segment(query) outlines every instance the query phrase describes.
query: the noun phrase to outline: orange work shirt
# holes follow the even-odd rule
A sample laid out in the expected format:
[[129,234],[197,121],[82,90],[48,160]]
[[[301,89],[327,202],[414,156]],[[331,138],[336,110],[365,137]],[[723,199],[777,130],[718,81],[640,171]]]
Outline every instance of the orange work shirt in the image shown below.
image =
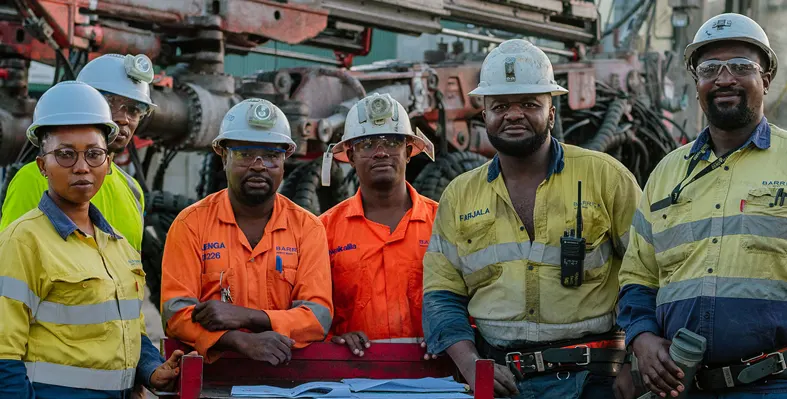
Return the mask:
[[392,233],[390,227],[365,219],[360,189],[356,194],[321,215],[320,219],[326,227],[330,256],[335,312],[330,335],[339,335],[354,331],[364,331],[370,340],[401,342],[423,337],[422,320],[423,274],[422,260],[429,243],[433,223],[438,205],[435,201],[418,194],[413,187],[406,184],[413,204]]
[[330,330],[332,311],[330,271],[325,229],[316,216],[301,208],[280,194],[276,194],[273,212],[259,243],[253,249],[236,221],[226,189],[209,196],[183,210],[170,227],[164,250],[162,265],[161,312],[167,336],[177,339],[192,346],[210,361],[215,360],[217,353],[207,353],[226,331],[211,332],[191,320],[193,308],[197,303],[220,298],[220,280],[223,287],[229,287],[234,305],[265,311],[271,322],[272,330],[296,340],[296,347],[304,347],[309,342],[322,341]]

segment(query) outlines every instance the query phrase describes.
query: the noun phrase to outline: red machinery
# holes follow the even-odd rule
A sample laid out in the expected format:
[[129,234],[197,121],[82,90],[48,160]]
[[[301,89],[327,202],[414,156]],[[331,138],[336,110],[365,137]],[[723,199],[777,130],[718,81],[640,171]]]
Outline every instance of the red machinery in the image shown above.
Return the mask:
[[[417,344],[401,344],[377,343],[367,350],[364,357],[353,356],[345,346],[328,343],[314,343],[304,349],[294,351],[291,363],[275,368],[266,363],[254,361],[232,353],[227,353],[219,360],[211,364],[203,364],[202,356],[184,356],[181,361],[181,370],[176,399],[209,398],[213,399],[230,398],[231,386],[254,385],[293,386],[312,381],[340,381],[346,378],[376,378],[381,379],[439,377],[455,376],[456,372],[450,359],[446,357],[427,361],[423,360],[423,349]],[[493,399],[494,375],[494,363],[490,360],[478,360],[476,368],[476,390],[473,394],[475,399]],[[178,348],[188,354],[191,349],[174,340],[164,340],[164,351],[167,358]]]

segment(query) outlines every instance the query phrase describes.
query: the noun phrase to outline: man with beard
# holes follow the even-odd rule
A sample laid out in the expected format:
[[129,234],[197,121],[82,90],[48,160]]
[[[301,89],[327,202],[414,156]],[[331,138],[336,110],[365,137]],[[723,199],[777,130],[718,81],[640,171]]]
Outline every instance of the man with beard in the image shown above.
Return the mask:
[[[554,81],[553,69],[545,53],[526,40],[514,39],[500,44],[486,57],[481,70],[480,85],[469,94],[484,96],[484,115],[489,140],[499,152],[492,161],[451,181],[441,199],[429,247],[424,259],[424,330],[430,354],[448,353],[472,388],[475,384],[475,360],[482,358],[495,359],[495,397],[534,398],[611,398],[613,377],[625,359],[622,338],[615,325],[614,316],[618,284],[617,275],[628,239],[628,230],[641,192],[632,174],[610,155],[560,143],[550,135],[556,116],[551,96],[568,93]],[[564,237],[575,246],[561,245],[564,232],[579,228],[585,241]],[[578,205],[584,221],[583,227],[577,226]],[[474,332],[467,317],[473,317],[478,331]],[[578,203],[578,181],[582,182],[580,203]]]
[[319,216],[326,227],[331,263],[335,312],[331,332],[332,342],[345,345],[358,357],[375,342],[423,343],[422,316],[423,256],[427,248],[437,207],[436,202],[418,194],[405,179],[406,166],[412,157],[423,152],[433,159],[433,144],[418,131],[413,133],[407,110],[389,95],[375,93],[361,100],[351,108],[347,115],[342,140],[328,152],[341,162],[349,162],[356,171],[360,185],[357,194]]
[[[698,98],[710,125],[693,142],[676,150],[662,160],[651,175],[634,218],[630,244],[622,266],[619,323],[626,331],[626,343],[634,352],[645,387],[656,394],[675,397],[696,385],[706,393],[688,393],[688,398],[777,398],[787,393],[787,375],[784,355],[787,344],[787,256],[787,210],[784,200],[787,177],[787,132],[767,122],[763,114],[763,99],[776,73],[778,60],[763,29],[752,19],[738,14],[720,14],[703,23],[684,55],[686,65],[696,82]],[[677,331],[684,327],[706,339],[707,349],[695,382],[681,380],[685,373],[670,359],[669,346]],[[619,397],[630,398],[635,395],[629,373],[621,373],[616,389]]]
[[[79,73],[76,80],[88,84],[101,92],[109,104],[113,114],[113,119],[120,129],[117,139],[108,146],[111,155],[110,159],[123,151],[131,141],[139,123],[155,106],[150,98],[149,84],[153,78],[153,63],[144,55],[130,55],[108,54],[97,58],[87,64]],[[111,168],[101,188],[91,201],[113,227],[117,229],[136,250],[140,252],[143,232],[144,199],[142,190],[138,182],[115,164],[111,162]],[[9,184],[0,215],[0,231],[25,213],[36,208],[44,192],[48,186],[46,178],[40,173],[34,161],[20,168]]]
[[247,99],[231,108],[225,116],[212,148],[222,157],[229,187],[213,194],[183,210],[171,225],[165,245],[162,266],[162,318],[167,336],[181,341],[193,347],[210,362],[216,360],[222,351],[232,351],[275,365],[290,361],[292,347],[303,348],[310,342],[323,340],[331,327],[332,309],[330,270],[325,230],[319,219],[276,192],[283,179],[285,159],[293,153],[296,146],[291,137],[290,126],[283,112],[270,102],[260,99]]

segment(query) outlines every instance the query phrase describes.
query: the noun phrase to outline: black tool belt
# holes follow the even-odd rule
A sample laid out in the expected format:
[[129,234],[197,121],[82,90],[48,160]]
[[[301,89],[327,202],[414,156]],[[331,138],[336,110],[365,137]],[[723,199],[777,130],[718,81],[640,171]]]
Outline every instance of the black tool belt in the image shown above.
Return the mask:
[[624,338],[622,332],[613,332],[604,334],[584,337],[580,339],[542,343],[526,347],[502,349],[493,346],[483,339],[480,334],[476,335],[477,348],[481,357],[492,359],[497,363],[508,367],[517,379],[521,380],[530,376],[549,373],[559,373],[565,371],[589,371],[593,374],[603,376],[616,376],[625,361],[627,354],[624,348]]
[[782,380],[787,379],[787,364],[784,359],[787,354],[787,347],[778,351],[767,354],[763,353],[748,360],[741,359],[741,363],[720,367],[705,367],[698,370],[695,378],[698,390],[722,390],[768,380]]

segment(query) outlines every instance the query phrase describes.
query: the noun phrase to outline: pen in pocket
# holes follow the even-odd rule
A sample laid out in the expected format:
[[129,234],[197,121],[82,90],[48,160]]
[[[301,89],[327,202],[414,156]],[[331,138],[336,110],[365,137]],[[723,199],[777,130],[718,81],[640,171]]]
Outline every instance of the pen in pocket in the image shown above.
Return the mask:
[[284,272],[283,271],[283,264],[282,259],[278,254],[276,257],[276,270],[280,273]]

